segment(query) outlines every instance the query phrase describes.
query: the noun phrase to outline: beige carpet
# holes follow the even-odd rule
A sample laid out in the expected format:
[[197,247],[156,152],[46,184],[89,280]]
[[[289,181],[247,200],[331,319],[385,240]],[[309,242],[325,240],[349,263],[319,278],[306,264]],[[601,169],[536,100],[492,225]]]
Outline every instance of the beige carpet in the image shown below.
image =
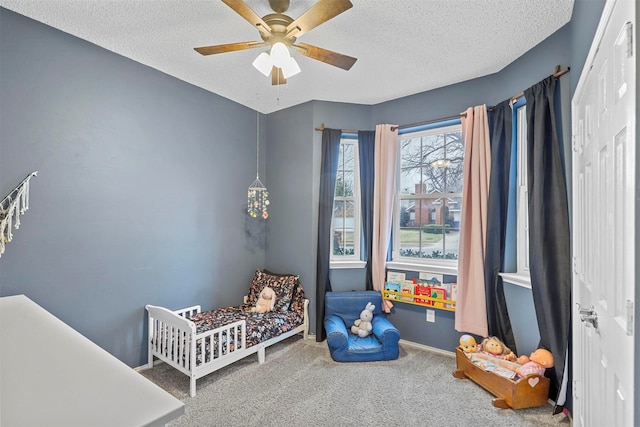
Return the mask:
[[516,410],[495,408],[490,404],[493,396],[471,381],[455,379],[452,375],[455,365],[455,358],[407,345],[401,345],[399,360],[394,361],[359,363],[337,363],[332,360],[325,344],[295,336],[267,349],[264,365],[258,364],[256,354],[198,380],[196,398],[188,397],[189,381],[187,376],[163,363],[141,373],[186,404],[186,413],[169,426],[355,426],[374,425],[397,426],[544,426],[555,425],[569,427],[569,419],[562,415],[552,415],[552,406]]

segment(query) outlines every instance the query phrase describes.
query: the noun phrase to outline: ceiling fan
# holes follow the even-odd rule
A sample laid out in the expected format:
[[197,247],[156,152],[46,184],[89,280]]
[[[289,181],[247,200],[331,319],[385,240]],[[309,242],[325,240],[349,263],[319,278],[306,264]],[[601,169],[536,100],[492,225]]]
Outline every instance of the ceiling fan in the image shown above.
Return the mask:
[[[251,41],[193,48],[202,55],[209,55],[263,47],[272,47],[279,43],[287,47],[294,48],[300,54],[319,61],[347,70],[351,68],[357,59],[349,56],[304,43],[296,43],[297,38],[314,28],[344,12],[353,6],[350,0],[319,0],[310,8],[295,20],[283,13],[289,8],[290,0],[269,0],[270,7],[275,13],[268,14],[261,18],[242,0],[221,0],[258,30],[263,42]],[[276,60],[272,66],[269,61],[268,69],[261,71],[268,76],[270,70],[273,85],[284,84],[287,76],[282,66],[275,66]],[[260,69],[256,63],[260,58],[258,57],[253,65]],[[296,63],[297,72],[301,71]],[[288,48],[284,54],[288,57]],[[268,57],[265,52],[261,55]],[[294,63],[293,58],[288,58]],[[272,57],[274,52],[272,48]]]

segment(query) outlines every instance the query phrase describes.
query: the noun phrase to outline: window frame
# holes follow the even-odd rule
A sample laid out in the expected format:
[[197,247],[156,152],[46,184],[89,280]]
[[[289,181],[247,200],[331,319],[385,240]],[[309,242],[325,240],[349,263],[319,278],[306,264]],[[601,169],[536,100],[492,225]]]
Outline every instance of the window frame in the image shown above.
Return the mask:
[[517,194],[517,251],[516,274],[523,276],[529,276],[529,227],[528,204],[528,160],[527,137],[526,103],[520,106],[514,107],[517,127],[516,132],[517,136],[516,140],[517,152],[517,168],[516,172],[518,189]]
[[[394,201],[394,207],[392,231],[392,260],[387,262],[387,268],[408,270],[411,271],[426,271],[434,273],[449,274],[457,274],[458,263],[458,259],[420,258],[416,257],[402,256],[399,251],[400,245],[400,220],[402,200],[410,199],[415,200],[427,200],[431,198],[427,194],[423,195],[413,194],[405,196],[401,194],[401,153],[402,145],[401,141],[404,139],[420,137],[431,135],[458,132],[462,132],[461,119],[452,119],[413,128],[409,128],[401,131],[399,138],[398,150],[397,177],[397,186]],[[447,195],[462,198],[462,192],[459,193],[443,193],[441,196]]]
[[524,97],[519,97],[512,105],[512,116],[513,136],[512,149],[516,151],[512,159],[511,167],[515,169],[515,191],[510,195],[515,197],[515,203],[508,208],[515,211],[514,217],[515,223],[514,232],[507,231],[507,248],[515,249],[515,259],[506,259],[509,250],[505,251],[505,272],[499,273],[505,282],[531,289],[531,282],[529,266],[529,227],[528,204],[528,157],[527,130],[526,101]]
[[[362,268],[366,266],[366,262],[361,259],[362,224],[361,211],[361,189],[360,182],[359,147],[357,137],[350,134],[343,133],[341,137],[340,145],[341,155],[344,149],[344,145],[353,145],[354,163],[353,196],[337,196],[334,188],[334,198],[331,222],[330,259],[330,269]],[[334,221],[335,203],[337,200],[346,201],[352,201],[354,205],[354,254],[348,255],[334,255]],[[339,164],[337,174],[340,170],[344,170],[344,157],[342,164]],[[336,187],[338,184],[338,176],[336,176]]]

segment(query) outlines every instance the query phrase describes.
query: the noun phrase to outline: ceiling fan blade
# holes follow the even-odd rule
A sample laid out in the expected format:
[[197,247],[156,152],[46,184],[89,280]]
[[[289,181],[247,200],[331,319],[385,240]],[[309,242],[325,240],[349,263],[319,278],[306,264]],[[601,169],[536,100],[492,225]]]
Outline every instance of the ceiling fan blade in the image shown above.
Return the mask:
[[276,85],[285,84],[287,82],[283,74],[282,69],[274,66],[272,69],[271,75],[272,79],[272,85]]
[[261,32],[268,36],[271,32],[271,27],[258,15],[242,0],[221,0],[247,21],[255,27]]
[[261,42],[237,42],[239,43],[234,43],[218,45],[194,48],[194,50],[203,55],[207,55],[230,52],[256,48],[267,45],[267,43]]
[[300,43],[297,45],[293,45],[300,54],[340,68],[349,71],[357,60],[358,59],[352,57],[328,50],[304,43]]
[[350,0],[319,0],[309,9],[298,18],[288,25],[285,32],[286,36],[298,37],[334,17],[351,8],[353,5]]

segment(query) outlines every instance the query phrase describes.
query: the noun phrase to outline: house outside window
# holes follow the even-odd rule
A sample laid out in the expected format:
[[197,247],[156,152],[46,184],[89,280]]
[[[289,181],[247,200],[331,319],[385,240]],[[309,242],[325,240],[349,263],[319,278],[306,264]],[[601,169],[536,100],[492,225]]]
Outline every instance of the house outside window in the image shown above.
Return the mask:
[[341,141],[337,172],[332,221],[331,258],[331,268],[362,266],[364,263],[360,261],[361,225],[361,218],[360,211],[361,207],[360,192],[358,150],[357,139],[350,139],[343,137]]
[[419,130],[402,133],[399,137],[399,186],[396,196],[396,213],[394,220],[393,261],[438,265],[457,266],[462,198],[464,148],[460,120],[430,125]]

